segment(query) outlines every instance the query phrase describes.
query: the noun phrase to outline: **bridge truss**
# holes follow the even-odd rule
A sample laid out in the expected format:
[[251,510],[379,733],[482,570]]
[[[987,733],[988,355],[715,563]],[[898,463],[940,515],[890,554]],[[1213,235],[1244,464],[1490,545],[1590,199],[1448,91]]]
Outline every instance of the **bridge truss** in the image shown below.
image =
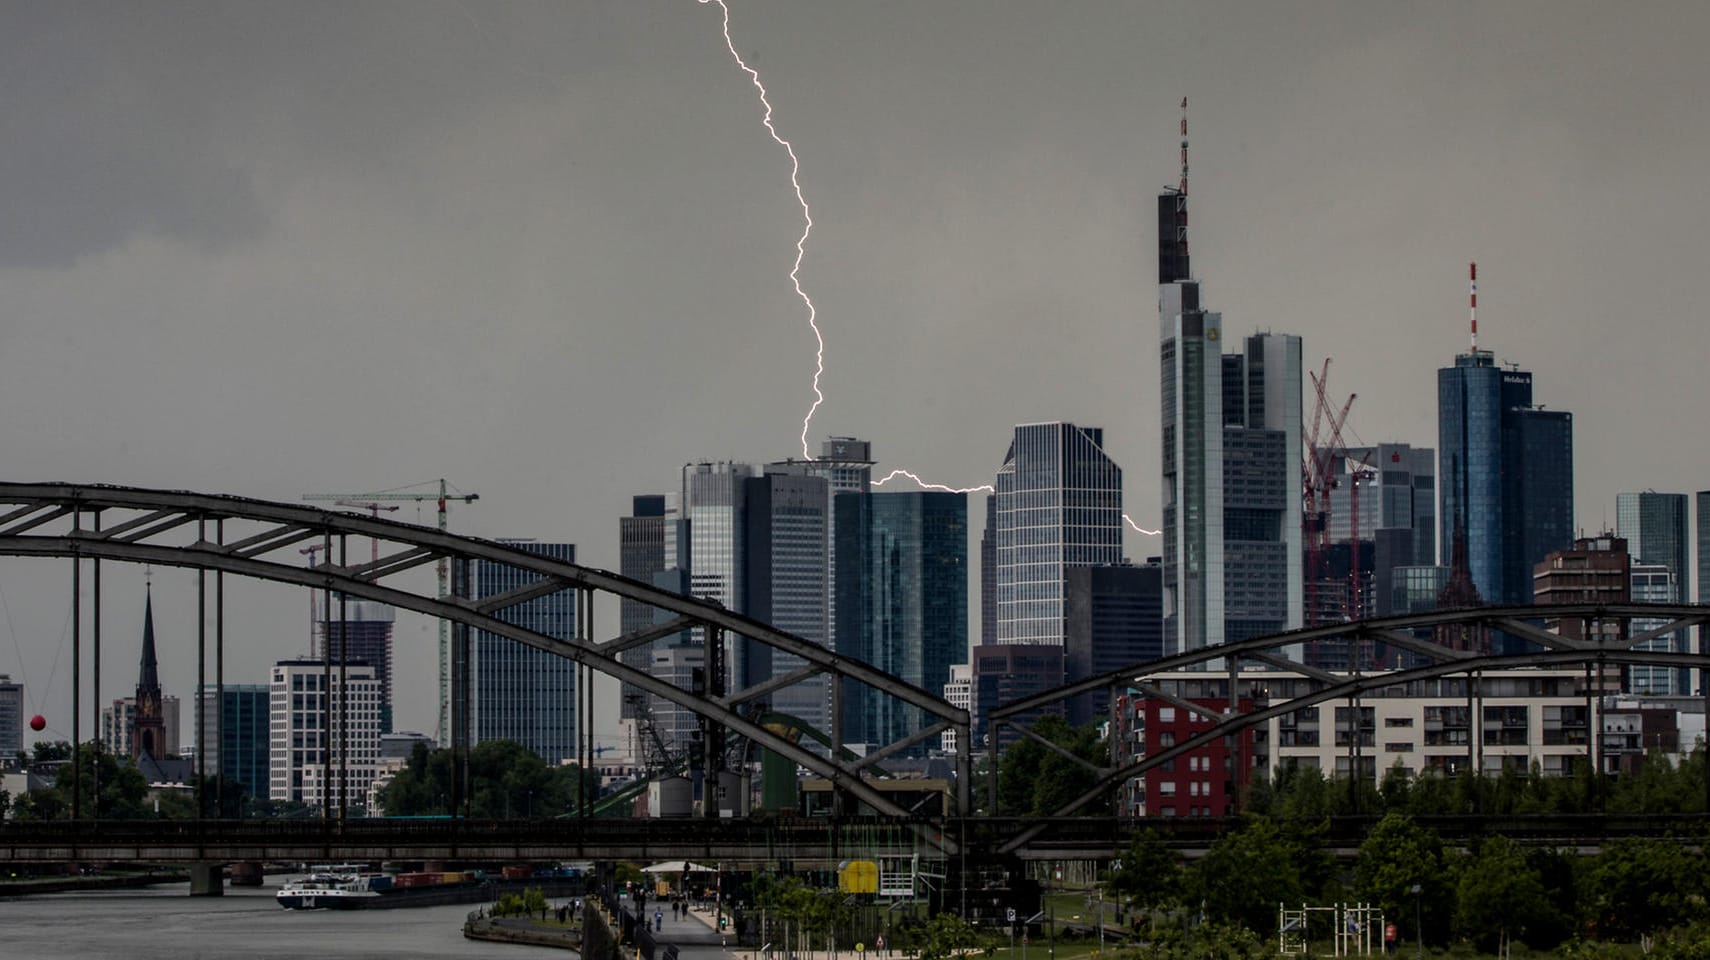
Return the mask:
[[[1357,718],[1360,697],[1367,693],[1416,681],[1466,674],[1469,703],[1478,698],[1479,673],[1498,668],[1584,666],[1601,677],[1605,665],[1653,665],[1710,670],[1710,654],[1637,649],[1641,644],[1710,622],[1710,604],[1563,604],[1472,608],[1350,622],[1237,641],[1133,664],[1004,705],[988,714],[988,742],[998,744],[1007,728],[1096,773],[1096,784],[1052,814],[1052,819],[1070,816],[1123,783],[1201,747],[1277,717],[1329,700],[1348,700]],[[1212,725],[1170,747],[1145,753],[1139,761],[1120,757],[1113,741],[1109,766],[1093,766],[1025,727],[1026,720],[1062,701],[1097,690],[1109,690],[1112,705],[1120,692],[1133,689],[1206,718]],[[1315,641],[1345,641],[1349,644],[1384,643],[1422,656],[1428,663],[1411,669],[1336,674],[1304,664],[1290,654]],[[1525,653],[1481,654],[1428,641],[1408,631],[1440,627],[1481,628],[1527,640],[1541,649]],[[1225,673],[1229,708],[1221,713],[1168,692],[1152,681],[1161,674],[1203,668],[1210,679]],[[1267,676],[1305,678],[1313,688],[1306,694],[1267,706],[1261,681],[1248,675],[1248,701],[1256,708],[1241,713],[1243,663],[1273,671]],[[1044,819],[1004,841],[1003,853],[1020,852],[1051,827]],[[1584,639],[1558,635],[1530,622],[1540,618],[1579,622]],[[1663,625],[1631,633],[1634,620]],[[989,765],[991,796],[995,797],[996,763]],[[1586,748],[1592,752],[1600,738],[1591,730]],[[1700,690],[1710,710],[1710,682]],[[1357,749],[1360,737],[1352,736],[1349,750]]]
[[[454,535],[436,529],[363,515],[241,497],[101,485],[0,483],[0,556],[72,559],[73,596],[81,597],[85,561],[93,568],[93,693],[98,691],[101,641],[101,567],[103,560],[198,570],[198,690],[208,687],[208,573],[213,573],[215,686],[224,686],[224,574],[296,585],[326,591],[325,617],[344,598],[372,600],[446,620],[453,625],[450,677],[454,758],[464,762],[470,743],[470,629],[479,629],[568,659],[686,708],[708,721],[704,747],[706,783],[715,783],[727,733],[742,736],[805,767],[879,814],[908,819],[909,814],[868,782],[877,764],[917,743],[954,729],[957,743],[957,816],[969,811],[969,713],[903,680],[710,602],[670,592],[602,570],[558,561],[503,543]],[[822,674],[831,679],[832,716],[839,717],[844,681],[853,681],[918,709],[928,721],[921,731],[858,758],[822,757],[755,722],[756,708],[769,694]],[[686,691],[622,662],[620,652],[697,628],[705,640],[708,683],[705,693]],[[727,639],[740,636],[801,659],[803,666],[742,690],[724,691],[720,665]],[[570,640],[548,636],[503,620],[505,612],[525,602],[567,590],[576,590],[577,628]],[[593,602],[600,596],[637,600],[676,616],[658,626],[606,639],[594,637]],[[503,563],[539,577],[521,588],[479,599],[468,597],[469,571],[475,561]],[[73,737],[78,739],[83,708],[82,607],[73,603]],[[452,596],[423,593],[404,573],[445,560],[452,567]],[[591,697],[583,696],[578,752],[584,771],[593,757]],[[468,810],[467,767],[454,780],[453,809]],[[321,558],[310,567],[299,566],[297,545],[320,545]],[[344,549],[350,536],[373,538],[376,553]],[[81,786],[73,781],[73,819],[81,815]],[[336,668],[327,631],[328,670]],[[345,781],[329,768],[326,783]],[[705,814],[717,817],[716,804],[705,803]],[[332,790],[326,791],[327,814],[330,818]]]

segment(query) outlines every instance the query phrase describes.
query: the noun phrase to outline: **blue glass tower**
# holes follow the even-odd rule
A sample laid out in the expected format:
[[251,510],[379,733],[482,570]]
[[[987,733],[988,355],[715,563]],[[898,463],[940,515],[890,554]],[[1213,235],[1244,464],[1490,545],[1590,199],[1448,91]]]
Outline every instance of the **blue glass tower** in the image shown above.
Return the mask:
[[[549,765],[576,758],[577,695],[575,661],[479,630],[471,630],[471,743],[497,739],[513,740],[540,756]],[[564,590],[501,610],[496,614],[500,620],[555,638],[569,640],[574,636],[576,618],[574,590]],[[488,598],[535,583],[539,576],[506,564],[477,560],[470,563],[469,579],[473,600]],[[521,541],[513,546],[563,562],[575,562],[574,544]]]
[[[839,652],[884,670],[927,690],[938,691],[949,679],[951,664],[964,661],[967,639],[967,498],[965,494],[925,491],[894,493],[842,493],[836,497],[837,607]],[[851,742],[891,743],[924,728],[925,720],[919,709],[902,704],[859,683],[846,684],[842,703],[844,740]]]
[[1548,552],[1570,548],[1573,540],[1572,414],[1533,407],[1531,372],[1498,368],[1492,352],[1475,349],[1457,356],[1453,367],[1439,369],[1438,390],[1440,468],[1438,481],[1442,494],[1440,543],[1446,551],[1459,533],[1464,535],[1469,574],[1482,602],[1524,605],[1532,600],[1532,569]]
[[[197,705],[197,749],[204,751],[204,761],[210,775],[217,774],[229,784],[241,785],[244,796],[268,797],[270,781],[270,686],[263,684],[228,684],[222,689],[213,685],[203,686]],[[221,811],[221,816],[236,816],[236,810]]]

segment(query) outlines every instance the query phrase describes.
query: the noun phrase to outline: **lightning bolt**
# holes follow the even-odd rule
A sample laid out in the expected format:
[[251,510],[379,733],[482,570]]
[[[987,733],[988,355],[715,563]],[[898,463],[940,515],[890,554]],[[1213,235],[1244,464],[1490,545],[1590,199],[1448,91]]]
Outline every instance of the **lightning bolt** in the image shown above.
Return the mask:
[[749,76],[764,108],[762,123],[773,140],[785,149],[791,161],[790,179],[803,216],[804,228],[796,243],[796,257],[789,275],[797,295],[808,309],[808,321],[816,340],[816,367],[812,382],[814,400],[803,420],[800,441],[804,459],[812,460],[807,438],[813,416],[825,399],[819,385],[824,371],[824,338],[817,321],[817,312],[813,302],[802,286],[799,276],[807,242],[813,226],[811,212],[799,181],[800,163],[791,143],[780,135],[773,123],[773,108],[757,71],[746,63],[736,49],[730,31],[730,11],[724,0],[698,0],[700,4],[715,3],[722,11],[722,32],[729,52],[739,68]]
[[872,486],[877,487],[883,485],[899,476],[905,477],[924,489],[963,494],[979,491],[990,493],[996,492],[992,485],[981,485],[964,488],[956,488],[924,480],[913,472],[903,469],[894,469],[883,478],[872,482]]
[[[799,180],[800,162],[791,142],[779,134],[773,122],[773,107],[758,72],[747,64],[735,47],[730,30],[730,12],[725,0],[696,0],[701,4],[715,4],[720,8],[722,33],[729,53],[739,68],[749,76],[764,109],[762,123],[773,141],[784,148],[791,161],[790,180],[803,216],[803,230],[796,242],[796,256],[789,275],[795,291],[807,309],[808,321],[816,339],[816,364],[812,384],[814,399],[802,422],[800,441],[804,459],[813,460],[807,440],[813,416],[825,398],[819,384],[824,371],[824,338],[817,321],[817,309],[800,282],[800,270],[813,225],[811,213]],[[995,492],[990,484],[959,488],[928,481],[906,469],[896,469],[873,483],[874,487],[882,486],[900,476],[905,477],[924,489],[956,493]],[[1122,520],[1135,531],[1148,535],[1157,535],[1161,532],[1140,527],[1126,513]]]
[[[956,488],[941,484],[927,481],[910,471],[903,469],[894,469],[882,479],[873,481],[872,486],[876,487],[881,486],[900,476],[905,477],[924,489],[963,494],[979,491],[990,493],[995,492],[993,485],[981,485],[964,488]],[[1142,534],[1154,536],[1160,534],[1161,530],[1150,530],[1140,526],[1125,512],[1121,518],[1130,528]]]

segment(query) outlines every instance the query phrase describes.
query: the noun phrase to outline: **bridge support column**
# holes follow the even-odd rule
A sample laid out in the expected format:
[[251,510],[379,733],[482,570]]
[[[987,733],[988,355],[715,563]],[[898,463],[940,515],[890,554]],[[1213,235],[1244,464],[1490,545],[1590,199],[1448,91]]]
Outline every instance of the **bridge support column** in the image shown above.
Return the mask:
[[223,896],[224,888],[223,863],[202,863],[190,864],[190,896],[213,897]]

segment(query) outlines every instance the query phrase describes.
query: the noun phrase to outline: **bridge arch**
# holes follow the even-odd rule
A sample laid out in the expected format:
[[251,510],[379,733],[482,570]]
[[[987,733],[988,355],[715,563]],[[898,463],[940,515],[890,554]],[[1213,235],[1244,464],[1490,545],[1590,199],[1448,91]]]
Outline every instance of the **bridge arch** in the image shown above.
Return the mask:
[[[202,570],[307,587],[384,603],[485,631],[575,661],[672,702],[808,768],[881,813],[905,817],[907,813],[862,779],[862,771],[912,745],[946,730],[957,731],[958,811],[968,810],[969,713],[897,677],[710,602],[677,594],[602,570],[548,558],[504,543],[455,535],[418,525],[318,508],[234,496],[105,485],[0,483],[0,556],[109,560]],[[742,708],[775,691],[821,674],[829,676],[835,692],[849,679],[920,709],[930,721],[924,730],[858,759],[823,758],[752,721]],[[703,696],[682,690],[620,661],[619,652],[696,627],[706,628],[709,635],[736,634],[802,659],[803,667],[742,690]],[[525,587],[483,599],[430,596],[399,582],[398,574],[442,561],[456,568],[475,560],[498,562],[534,573],[541,579]],[[578,590],[578,635],[566,642],[507,622],[498,616],[511,606],[568,589]],[[593,638],[589,610],[596,593],[635,600],[677,615],[668,623],[601,641]],[[335,564],[331,545],[353,535],[375,539],[377,559]],[[279,552],[307,541],[319,541],[328,549],[311,568],[295,564],[295,552]]]

